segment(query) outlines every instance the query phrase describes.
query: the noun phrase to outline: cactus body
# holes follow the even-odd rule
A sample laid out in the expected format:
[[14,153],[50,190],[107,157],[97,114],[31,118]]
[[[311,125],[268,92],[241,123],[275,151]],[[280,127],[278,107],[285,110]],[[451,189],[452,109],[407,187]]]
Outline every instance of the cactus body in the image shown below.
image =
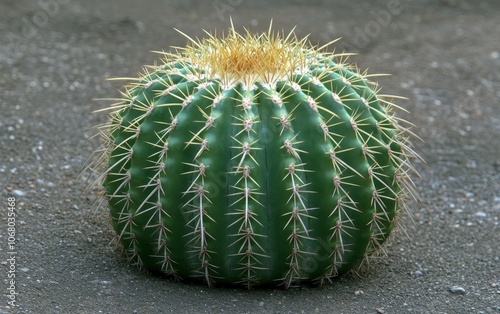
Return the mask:
[[379,248],[392,231],[400,210],[410,192],[408,185],[409,158],[414,155],[408,145],[406,132],[393,113],[393,104],[385,97],[377,94],[377,86],[353,66],[335,60],[343,57],[309,47],[305,40],[268,34],[242,36],[231,29],[229,35],[219,39],[214,36],[202,41],[195,41],[176,54],[166,54],[161,65],[153,66],[126,88],[122,98],[113,107],[109,122],[104,128],[104,153],[99,162],[106,165],[100,180],[111,212],[112,224],[130,259],[142,268],[183,278],[200,279],[209,284],[280,285],[287,287],[305,282],[322,282],[350,270]]

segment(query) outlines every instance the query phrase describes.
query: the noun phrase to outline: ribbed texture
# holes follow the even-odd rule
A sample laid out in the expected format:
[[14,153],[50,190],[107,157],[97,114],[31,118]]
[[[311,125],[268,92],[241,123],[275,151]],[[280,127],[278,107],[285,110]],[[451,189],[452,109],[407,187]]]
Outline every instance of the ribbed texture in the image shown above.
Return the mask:
[[287,287],[309,281],[320,282],[348,271],[386,240],[392,229],[400,201],[405,195],[399,176],[406,176],[402,169],[406,158],[396,122],[388,112],[388,107],[379,101],[363,77],[326,60],[303,74],[294,75],[272,87],[257,82],[251,89],[239,84],[223,88],[217,79],[190,77],[185,64],[168,65],[152,74],[130,91],[128,103],[112,114],[111,131],[112,144],[109,151],[109,168],[104,182],[114,227],[130,258],[141,267],[185,278],[199,278],[209,283],[240,283],[248,286],[260,284],[283,284]]
[[[299,68],[276,79],[263,79],[266,73],[257,75],[254,83],[249,85],[254,59],[237,65],[250,74],[243,81],[230,75],[220,76],[213,70],[181,57],[155,67],[123,91],[123,98],[113,105],[109,123],[101,128],[104,140],[101,157],[94,164],[105,167],[97,181],[102,186],[111,214],[113,227],[132,262],[144,269],[186,279],[202,280],[209,284],[237,284],[249,287],[263,285],[297,286],[305,282],[322,283],[351,270],[380,248],[391,233],[406,199],[412,192],[408,173],[412,170],[410,159],[416,156],[407,143],[408,131],[393,114],[394,104],[385,96],[377,95],[377,86],[353,66],[333,61],[334,55],[306,50],[300,46],[287,51],[287,59],[300,52]],[[280,44],[276,40],[271,47],[279,52]],[[196,46],[201,52],[213,50]],[[195,49],[189,56],[198,56]]]

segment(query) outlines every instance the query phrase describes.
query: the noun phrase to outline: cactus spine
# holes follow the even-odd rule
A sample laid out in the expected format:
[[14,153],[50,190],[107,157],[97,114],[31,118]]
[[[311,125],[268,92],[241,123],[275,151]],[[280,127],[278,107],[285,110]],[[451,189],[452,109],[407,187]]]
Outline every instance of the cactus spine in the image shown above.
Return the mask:
[[327,53],[324,48],[312,48],[305,39],[299,40],[291,33],[287,36],[270,32],[258,35],[238,34],[232,27],[228,34],[219,38],[213,35],[203,40],[190,40],[190,44],[174,53],[165,53],[161,64],[146,68],[142,75],[126,87],[120,99],[112,106],[109,122],[101,128],[104,141],[96,169],[102,169],[97,183],[104,187],[103,197],[107,200],[114,228],[130,259],[141,268],[182,278],[197,278],[209,284],[276,285],[292,286],[307,282],[321,283],[354,268],[365,258],[380,248],[391,232],[405,201],[412,192],[409,174],[412,170],[410,159],[416,156],[408,142],[409,133],[394,114],[393,96],[380,95],[376,84],[368,80],[370,76],[345,62],[346,54]]

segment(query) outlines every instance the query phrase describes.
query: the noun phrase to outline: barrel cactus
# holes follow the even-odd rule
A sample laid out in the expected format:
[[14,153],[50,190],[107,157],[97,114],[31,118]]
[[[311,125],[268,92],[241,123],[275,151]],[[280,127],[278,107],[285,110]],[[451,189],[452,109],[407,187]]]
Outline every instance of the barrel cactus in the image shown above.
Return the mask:
[[297,286],[303,283],[322,283],[353,269],[381,247],[393,230],[407,199],[412,193],[410,160],[416,156],[408,140],[411,134],[394,112],[393,96],[381,95],[376,83],[370,81],[367,73],[346,62],[346,55],[327,52],[325,47],[314,47],[305,39],[299,40],[292,32],[288,35],[271,31],[261,34],[237,33],[232,26],[226,35],[210,35],[204,40],[190,40],[186,48],[176,48],[175,53],[162,52],[163,58],[159,64],[145,68],[144,73],[124,87],[121,97],[110,108],[109,122],[100,128],[104,141],[94,169],[102,169],[97,183],[101,186],[111,214],[112,225],[130,260],[143,269],[184,279],[202,280],[208,284],[239,284],[247,287],[265,285]]

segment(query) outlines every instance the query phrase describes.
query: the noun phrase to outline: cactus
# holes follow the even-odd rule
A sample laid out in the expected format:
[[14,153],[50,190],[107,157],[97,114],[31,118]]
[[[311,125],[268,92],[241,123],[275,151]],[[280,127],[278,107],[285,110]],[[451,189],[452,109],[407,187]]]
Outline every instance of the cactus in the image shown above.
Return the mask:
[[409,161],[416,156],[408,140],[412,134],[394,113],[398,106],[391,102],[398,97],[379,94],[377,84],[369,80],[371,76],[345,61],[349,54],[326,52],[327,45],[318,48],[310,45],[306,38],[300,40],[293,34],[268,32],[263,34],[237,33],[232,26],[226,35],[211,35],[202,40],[189,39],[188,45],[171,53],[164,52],[161,64],[148,67],[122,91],[122,97],[107,109],[111,110],[109,121],[100,128],[104,141],[93,169],[102,169],[96,182],[104,187],[102,195],[109,205],[113,227],[130,260],[141,268],[183,279],[197,279],[209,284],[270,285],[297,286],[304,283],[323,283],[356,267],[381,247],[393,230],[408,197],[414,195],[410,173],[414,171]]

